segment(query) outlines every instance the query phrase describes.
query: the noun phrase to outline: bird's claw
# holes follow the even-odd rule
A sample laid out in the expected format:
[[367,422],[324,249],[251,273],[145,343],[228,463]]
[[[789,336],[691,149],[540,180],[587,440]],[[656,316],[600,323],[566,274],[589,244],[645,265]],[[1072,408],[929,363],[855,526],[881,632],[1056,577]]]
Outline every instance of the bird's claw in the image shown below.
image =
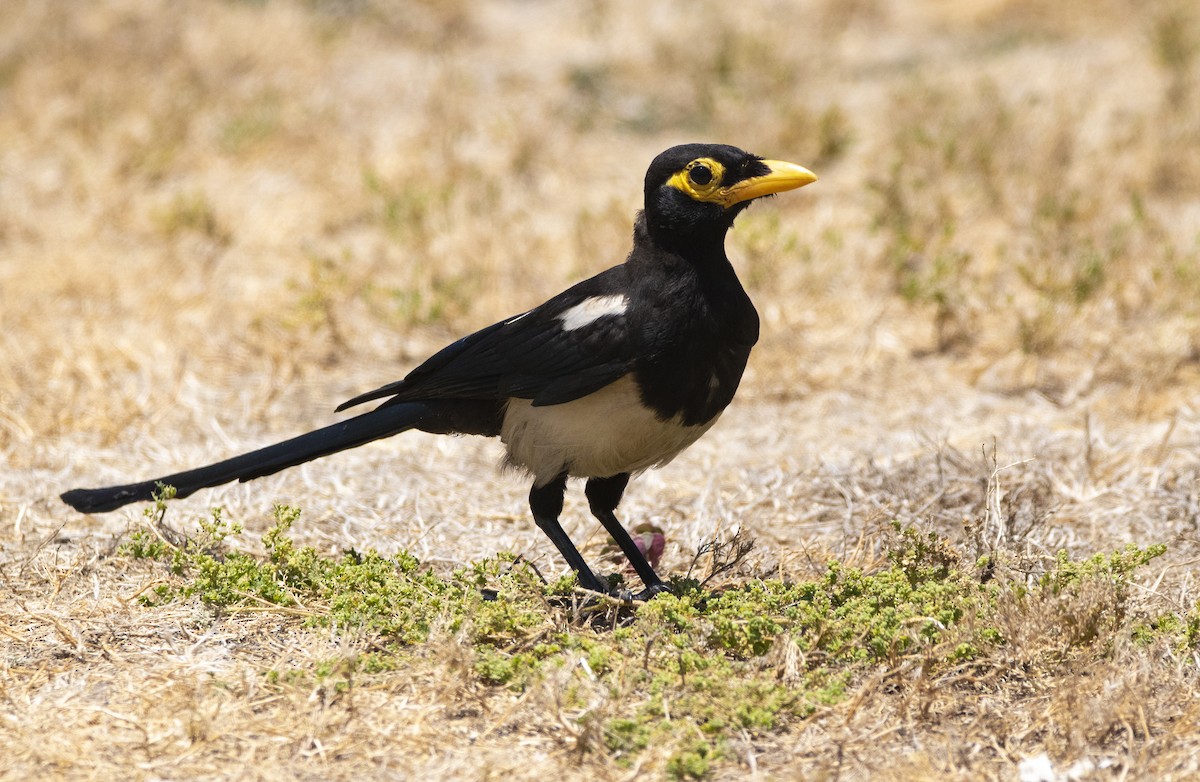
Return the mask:
[[638,602],[645,602],[653,598],[659,594],[673,592],[669,584],[660,581],[660,582],[648,586],[640,592],[632,596],[632,600]]

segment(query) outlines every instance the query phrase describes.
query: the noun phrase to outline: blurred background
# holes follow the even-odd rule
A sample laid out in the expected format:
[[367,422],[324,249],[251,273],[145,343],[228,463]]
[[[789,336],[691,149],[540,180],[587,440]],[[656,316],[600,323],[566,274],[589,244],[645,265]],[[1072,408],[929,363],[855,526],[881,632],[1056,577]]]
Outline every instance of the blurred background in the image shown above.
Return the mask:
[[[193,598],[146,610],[137,601],[169,578],[165,564],[113,554],[145,520],[140,507],[83,517],[56,500],[62,489],[139,480],[202,464],[334,421],[336,403],[400,377],[437,348],[623,260],[649,160],[677,142],[720,141],[814,169],[819,183],[752,206],[729,235],[728,251],[763,317],[763,335],[736,401],[710,433],[670,465],[634,480],[619,513],[628,526],[656,524],[667,538],[660,572],[687,574],[703,545],[741,531],[758,545],[728,578],[820,579],[829,568],[884,568],[894,520],[946,536],[983,581],[1034,584],[1064,550],[1079,561],[1128,543],[1169,545],[1130,593],[1149,607],[1136,613],[1094,591],[1031,604],[1007,617],[1006,644],[934,681],[923,657],[873,674],[841,708],[748,737],[717,778],[791,773],[826,779],[1071,779],[1196,776],[1196,563],[1200,558],[1200,5],[1194,0],[152,0],[0,0],[0,695],[0,778],[222,777],[233,766],[259,778],[356,778],[422,768],[412,778],[631,779],[641,768],[602,750],[599,725],[570,710],[617,698],[585,667],[522,693],[480,684],[458,630],[349,690],[264,674],[331,667],[374,648],[371,635],[304,629],[304,611],[211,612]],[[528,516],[526,480],[498,472],[499,444],[410,433],[241,486],[221,487],[171,505],[167,524],[190,533],[215,505],[249,532],[227,543],[254,551],[278,501],[304,509],[291,534],[320,553],[406,549],[440,572],[504,552],[522,555],[553,580],[565,567]],[[586,556],[608,573],[604,536],[572,486],[563,522]],[[807,666],[795,645],[746,664],[768,675]],[[1023,761],[1051,758],[1063,774],[1031,776]],[[669,744],[645,762],[653,774],[673,750]]]
[[[731,233],[730,253],[764,317],[764,332],[738,403],[797,433],[830,459],[890,449],[865,433],[923,429],[970,448],[1005,427],[1122,426],[1196,422],[1200,353],[1200,9],[1191,0],[1066,0],[723,2],[366,0],[18,2],[0,2],[0,450],[8,467],[9,514],[72,483],[99,483],[199,461],[329,421],[336,402],[397,377],[450,339],[536,304],[565,286],[623,260],[648,161],[672,143],[716,140],[808,166],[822,176],[817,186],[754,206]],[[777,461],[805,446],[781,439],[764,455]]]

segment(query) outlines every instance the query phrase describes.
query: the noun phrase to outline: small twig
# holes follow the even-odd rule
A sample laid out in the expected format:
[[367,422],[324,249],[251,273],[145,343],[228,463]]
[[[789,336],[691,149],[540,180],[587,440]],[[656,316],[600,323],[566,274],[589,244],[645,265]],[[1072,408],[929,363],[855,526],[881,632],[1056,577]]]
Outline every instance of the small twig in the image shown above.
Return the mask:
[[148,591],[160,585],[170,584],[169,581],[162,579],[155,579],[145,585],[132,594],[124,597],[118,596],[118,599],[125,603],[135,600]]
[[66,521],[64,521],[47,536],[46,536],[38,543],[30,554],[26,557],[18,568],[17,575],[22,576],[26,568],[40,553],[46,546],[54,540],[66,525]]
[[1171,438],[1175,430],[1178,419],[1178,409],[1172,415],[1170,419],[1166,430],[1161,440],[1155,453],[1154,461],[1157,466],[1161,466],[1166,457],[1167,449]]

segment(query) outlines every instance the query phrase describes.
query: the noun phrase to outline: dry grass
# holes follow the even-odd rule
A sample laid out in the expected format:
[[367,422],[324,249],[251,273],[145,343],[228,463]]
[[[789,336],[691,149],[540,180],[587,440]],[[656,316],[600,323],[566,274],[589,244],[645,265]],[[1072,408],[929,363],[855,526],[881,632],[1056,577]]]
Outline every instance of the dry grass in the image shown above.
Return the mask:
[[[191,465],[326,422],[335,403],[396,376],[453,336],[534,304],[571,282],[621,260],[646,161],[676,141],[719,140],[813,167],[821,183],[750,210],[730,245],[764,317],[764,337],[738,401],[709,436],[668,468],[636,481],[623,509],[668,530],[667,570],[682,571],[702,542],[740,527],[759,541],[751,571],[810,578],[832,557],[866,569],[880,564],[882,524],[894,518],[945,534],[969,554],[995,556],[1009,575],[1044,570],[1060,549],[1080,558],[1132,542],[1170,547],[1141,574],[1133,608],[1098,648],[1063,647],[1068,621],[1109,598],[1088,592],[1000,618],[1010,645],[973,668],[880,667],[842,702],[734,745],[712,775],[833,779],[1013,779],[1021,763],[1046,753],[1060,777],[1185,779],[1199,774],[1197,651],[1130,639],[1134,618],[1195,611],[1200,509],[1200,18],[1190,1],[763,2],[485,2],[396,1],[0,3],[0,737],[2,778],[315,778],[390,777],[624,779],[665,769],[652,747],[630,767],[603,751],[583,710],[563,705],[564,678],[548,677],[518,694],[472,676],[470,648],[452,634],[435,635],[398,671],[357,678],[338,690],[319,683],[267,684],[264,673],[350,658],[363,647],[354,630],[313,630],[284,610],[218,616],[193,600],[147,610],[134,599],[165,577],[163,567],[113,555],[137,511],[82,518],[56,502],[57,492]],[[522,481],[495,472],[496,444],[411,435],[179,504],[181,520],[214,505],[261,533],[277,499],[305,509],[296,537],[321,551],[406,549],[440,569],[513,550],[555,573],[561,567],[526,516]],[[568,526],[593,557],[605,543],[574,497]]]

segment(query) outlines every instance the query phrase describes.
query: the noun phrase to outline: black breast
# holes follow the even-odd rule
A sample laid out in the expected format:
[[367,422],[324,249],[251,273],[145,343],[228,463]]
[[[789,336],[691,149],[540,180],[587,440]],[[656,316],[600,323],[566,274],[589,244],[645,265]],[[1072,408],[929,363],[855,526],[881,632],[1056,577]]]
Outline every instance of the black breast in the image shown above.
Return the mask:
[[679,417],[684,425],[699,425],[712,420],[732,401],[750,354],[750,346],[726,346],[703,356],[686,355],[638,368],[635,375],[640,387],[643,401],[655,410],[659,418],[663,420]]
[[631,313],[636,319],[644,346],[634,367],[643,400],[663,420],[680,417],[685,425],[698,425],[710,421],[732,401],[758,334],[759,316],[730,268],[718,279],[706,279],[694,269],[675,267],[676,274],[659,280],[659,286],[645,295]]

